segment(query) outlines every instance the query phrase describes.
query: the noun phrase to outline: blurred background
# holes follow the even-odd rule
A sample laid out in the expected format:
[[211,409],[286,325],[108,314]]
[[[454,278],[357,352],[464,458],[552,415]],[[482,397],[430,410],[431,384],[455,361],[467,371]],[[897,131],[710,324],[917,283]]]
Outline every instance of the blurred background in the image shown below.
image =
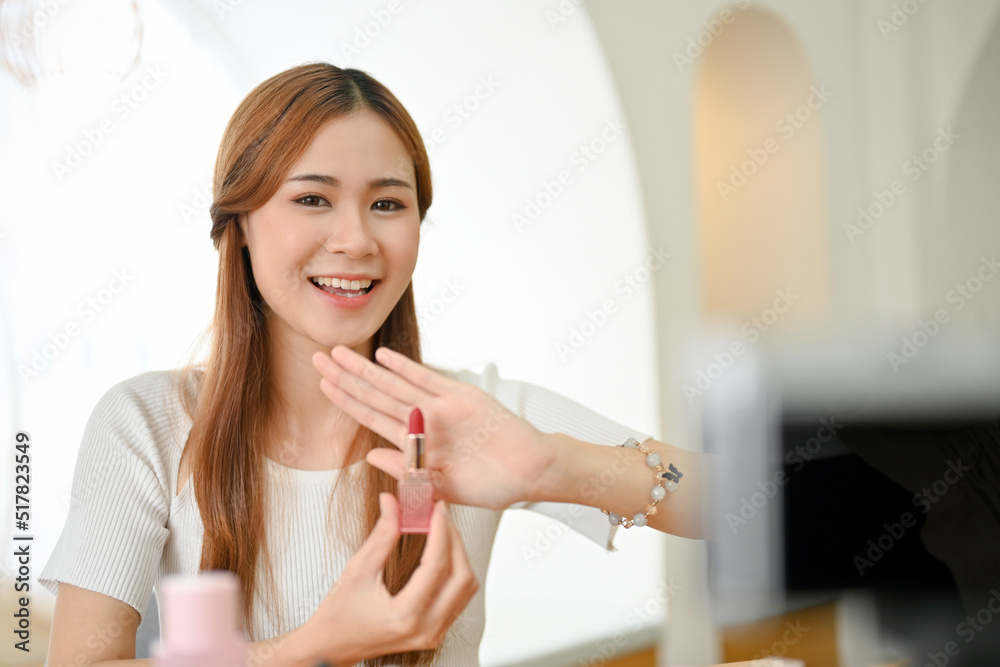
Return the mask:
[[[500,3],[290,0],[0,0],[0,432],[8,442],[19,429],[32,434],[33,579],[41,571],[66,518],[75,457],[86,420],[100,395],[125,377],[186,363],[212,314],[217,258],[208,235],[212,166],[224,126],[237,104],[257,83],[286,68],[316,59],[367,71],[389,87],[414,116],[430,153],[436,195],[424,226],[414,282],[426,362],[455,369],[497,364],[501,377],[530,381],[561,393],[612,419],[682,447],[701,448],[701,410],[718,374],[751,358],[750,350],[858,348],[896,374],[926,349],[995,344],[1000,323],[999,191],[994,185],[1000,129],[1000,0],[687,1],[516,0]],[[514,510],[505,514],[486,584],[487,622],[481,653],[483,665],[598,665],[643,650],[649,665],[709,664],[724,659],[707,592],[706,544],[640,530],[620,531],[611,554],[545,517]],[[33,589],[38,645],[44,645],[46,590]],[[12,456],[0,461],[4,490],[13,476]],[[13,495],[5,491],[0,510],[12,513]],[[10,521],[2,522],[0,536],[10,545]]]

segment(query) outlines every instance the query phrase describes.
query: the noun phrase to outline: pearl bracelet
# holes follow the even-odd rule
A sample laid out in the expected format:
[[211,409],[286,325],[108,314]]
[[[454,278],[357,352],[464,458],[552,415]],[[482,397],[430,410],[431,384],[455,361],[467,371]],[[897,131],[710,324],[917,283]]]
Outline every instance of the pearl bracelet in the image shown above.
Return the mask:
[[643,513],[636,513],[632,518],[625,518],[620,515],[604,510],[600,510],[609,517],[610,525],[623,525],[626,529],[634,526],[646,526],[648,517],[657,513],[656,504],[666,497],[667,492],[675,492],[678,487],[678,483],[683,474],[673,464],[669,464],[669,471],[664,467],[658,454],[652,452],[634,438],[629,437],[624,443],[616,446],[637,449],[646,455],[646,464],[655,471],[654,478],[656,482],[650,493],[652,500]]

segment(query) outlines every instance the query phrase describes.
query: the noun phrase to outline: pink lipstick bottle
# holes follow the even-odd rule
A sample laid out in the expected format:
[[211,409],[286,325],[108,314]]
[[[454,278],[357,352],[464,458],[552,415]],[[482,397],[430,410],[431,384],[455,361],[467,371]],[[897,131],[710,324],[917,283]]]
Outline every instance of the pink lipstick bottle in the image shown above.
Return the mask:
[[229,571],[209,571],[191,575],[170,575],[163,578],[161,589],[163,597],[162,603],[161,640],[152,642],[152,654],[158,667],[246,667],[248,654],[247,642],[240,628],[238,579]]
[[425,467],[425,441],[422,412],[416,407],[410,414],[409,431],[405,451],[406,468],[402,477],[398,482],[398,495],[400,506],[400,533],[428,534],[434,505],[433,486],[430,479],[429,472]]

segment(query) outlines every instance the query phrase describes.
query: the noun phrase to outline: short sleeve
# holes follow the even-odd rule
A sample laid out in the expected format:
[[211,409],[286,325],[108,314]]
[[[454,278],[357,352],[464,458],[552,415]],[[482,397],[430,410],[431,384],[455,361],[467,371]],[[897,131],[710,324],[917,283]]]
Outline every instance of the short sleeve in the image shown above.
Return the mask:
[[99,592],[127,603],[143,615],[150,601],[168,531],[169,489],[165,468],[153,436],[155,427],[147,407],[126,381],[111,388],[97,403],[87,423],[75,465],[68,516],[59,539],[39,578],[40,584],[55,595],[60,582]]
[[[596,413],[574,401],[544,388],[525,382],[500,379],[495,364],[489,364],[478,377],[467,371],[456,374],[457,379],[476,385],[489,393],[510,411],[520,416],[544,433],[562,433],[589,443],[612,446],[622,443],[631,437],[642,443],[653,436],[627,427]],[[617,527],[612,525],[600,509],[583,505],[549,502],[519,503],[511,504],[510,509],[528,509],[554,518],[608,550],[614,550],[613,540]]]

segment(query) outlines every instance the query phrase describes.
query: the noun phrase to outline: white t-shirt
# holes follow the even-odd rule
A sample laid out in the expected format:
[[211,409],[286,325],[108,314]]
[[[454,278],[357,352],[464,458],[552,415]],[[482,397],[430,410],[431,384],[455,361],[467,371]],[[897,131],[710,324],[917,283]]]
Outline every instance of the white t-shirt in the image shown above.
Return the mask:
[[[38,581],[55,595],[60,581],[120,599],[144,614],[154,591],[159,604],[159,578],[167,574],[198,572],[204,532],[191,480],[176,495],[180,458],[192,422],[180,405],[176,371],[150,371],[118,383],[102,396],[88,421],[76,461],[69,512],[60,537]],[[266,457],[268,478],[281,510],[268,516],[267,538],[279,600],[270,605],[263,597],[269,585],[260,566],[252,614],[257,640],[275,637],[304,624],[327,594],[352,554],[343,539],[327,528],[327,509],[337,476],[360,473],[364,460],[342,470],[312,471],[288,468]],[[587,442],[614,446],[632,436],[641,442],[651,437],[607,419],[562,396],[528,383],[500,379],[492,363],[482,373],[442,371],[449,377],[483,388],[509,410],[546,433],[560,432]],[[478,581],[484,582],[501,511],[453,504],[450,509]],[[468,667],[479,664],[478,651],[484,628],[484,591],[482,586],[444,639],[436,665]],[[552,516],[609,550],[616,530],[598,508],[557,503],[519,503],[511,507],[523,507]],[[280,609],[284,619],[270,619],[267,610]]]

